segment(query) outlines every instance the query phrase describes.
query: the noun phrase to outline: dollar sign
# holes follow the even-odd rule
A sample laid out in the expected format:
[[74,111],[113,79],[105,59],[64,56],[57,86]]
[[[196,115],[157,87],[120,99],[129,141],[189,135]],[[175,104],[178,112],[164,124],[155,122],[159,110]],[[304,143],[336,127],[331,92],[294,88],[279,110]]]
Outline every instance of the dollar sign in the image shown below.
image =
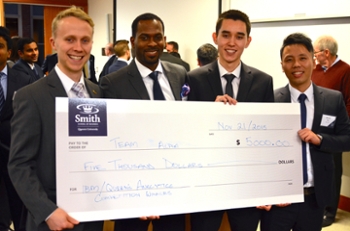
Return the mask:
[[238,138],[236,141],[237,146],[238,145],[240,145],[240,140]]

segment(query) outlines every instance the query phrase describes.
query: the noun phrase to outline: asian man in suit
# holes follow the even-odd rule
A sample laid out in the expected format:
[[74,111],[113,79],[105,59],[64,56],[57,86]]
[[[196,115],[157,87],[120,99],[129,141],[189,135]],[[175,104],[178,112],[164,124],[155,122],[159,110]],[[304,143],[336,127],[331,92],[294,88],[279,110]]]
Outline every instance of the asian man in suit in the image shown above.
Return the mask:
[[[11,129],[10,122],[13,115],[12,103],[12,99],[16,91],[25,86],[31,83],[31,78],[24,73],[10,68],[7,64],[7,59],[11,54],[12,41],[5,27],[0,27],[0,95],[0,169],[0,181],[3,185],[5,190],[5,195],[0,197],[0,208],[1,212],[7,211],[6,214],[1,214],[0,219],[0,230],[10,230],[11,221],[13,222],[15,230],[25,230],[21,225],[21,217],[24,210],[24,206],[22,202],[14,188],[9,176],[7,167],[9,156],[9,151],[11,139]],[[5,216],[7,220],[4,220]]]
[[36,42],[34,39],[25,37],[21,38],[18,42],[18,52],[20,59],[16,62],[12,68],[19,71],[23,72],[28,75],[31,76],[32,80],[35,81],[43,77],[44,75],[43,71],[42,71],[40,66],[35,63],[38,61],[39,53],[38,47]]
[[13,101],[14,115],[11,122],[12,130],[12,136],[9,165],[9,173],[12,181],[20,197],[28,210],[26,229],[33,231],[63,230],[65,229],[98,231],[103,229],[103,221],[80,223],[56,205],[55,138],[55,97],[61,97],[78,98],[101,97],[99,86],[84,78],[83,71],[84,65],[90,57],[93,40],[93,20],[83,11],[76,7],[71,7],[57,14],[52,23],[52,36],[50,40],[52,48],[57,51],[58,63],[48,76],[39,80],[32,84],[19,90],[16,94]]
[[301,130],[298,131],[298,136],[302,142],[302,148],[301,152],[295,154],[304,156],[303,161],[304,203],[285,204],[273,206],[270,211],[266,213],[263,224],[262,230],[277,231],[303,230],[314,231],[320,231],[322,227],[323,216],[325,207],[328,205],[332,198],[332,191],[334,168],[333,153],[346,151],[350,151],[350,125],[348,116],[343,98],[340,92],[316,86],[311,80],[313,70],[316,66],[313,47],[311,39],[300,33],[294,33],[285,38],[280,52],[282,68],[289,81],[288,85],[279,89],[275,90],[275,98],[276,102],[294,103],[300,103],[301,107]]
[[[274,102],[272,77],[257,69],[244,64],[241,60],[241,56],[245,48],[248,47],[251,41],[250,32],[251,26],[248,16],[243,12],[236,10],[229,10],[220,15],[216,25],[216,32],[213,33],[213,40],[218,47],[219,59],[207,65],[194,70],[188,73],[190,81],[191,90],[189,94],[188,99],[192,101],[215,101],[233,104],[240,102]],[[233,209],[229,209],[227,213],[230,225],[232,230],[256,231],[262,212],[261,207],[257,208],[253,207],[251,208]],[[223,215],[225,211],[211,211],[191,214],[191,231],[217,231],[220,227]]]
[[[163,61],[160,61],[159,57],[162,53],[166,43],[166,39],[164,35],[164,25],[162,20],[157,16],[150,13],[139,15],[132,23],[132,36],[130,40],[136,56],[131,63],[127,66],[102,78],[100,85],[105,97],[108,98],[145,100],[182,100],[181,94],[182,88],[188,81],[186,70],[180,66]],[[159,219],[152,220],[154,231],[160,231],[164,230],[171,231],[185,231],[185,214],[164,216]],[[150,222],[149,219],[145,220],[135,219],[125,219],[120,221],[121,230],[126,231],[146,231]]]

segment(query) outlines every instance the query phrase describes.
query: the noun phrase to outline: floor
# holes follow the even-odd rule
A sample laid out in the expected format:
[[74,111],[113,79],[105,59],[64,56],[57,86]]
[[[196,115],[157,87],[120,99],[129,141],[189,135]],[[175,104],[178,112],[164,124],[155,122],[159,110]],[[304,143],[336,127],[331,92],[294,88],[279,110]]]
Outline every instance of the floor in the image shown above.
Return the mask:
[[334,223],[330,226],[323,228],[322,231],[349,231],[350,229],[350,213],[342,210],[338,210],[335,223]]
[[[330,226],[322,229],[322,231],[350,231],[350,213],[342,210],[338,210],[335,223],[334,223]],[[228,225],[227,217],[224,216],[223,223],[219,230],[220,231],[230,231],[230,229]],[[114,223],[106,220],[104,228],[104,231],[113,231]],[[189,227],[189,219],[190,218],[186,217],[187,222],[186,231],[190,231]],[[149,231],[153,230],[150,227]],[[259,231],[259,230],[260,229],[256,230]]]

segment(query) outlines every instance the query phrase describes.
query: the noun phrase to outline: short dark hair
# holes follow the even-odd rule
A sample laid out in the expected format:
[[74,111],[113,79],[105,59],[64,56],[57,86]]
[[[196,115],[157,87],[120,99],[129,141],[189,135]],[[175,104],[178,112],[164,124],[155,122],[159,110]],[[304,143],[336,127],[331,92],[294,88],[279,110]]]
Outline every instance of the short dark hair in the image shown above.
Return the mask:
[[247,32],[246,30],[248,37],[250,34],[251,28],[251,24],[248,16],[244,13],[238,10],[234,10],[233,9],[229,10],[220,14],[216,24],[216,34],[218,34],[220,29],[222,25],[223,20],[226,19],[239,20],[245,23]]
[[36,42],[33,38],[26,37],[22,37],[24,38],[19,39],[18,44],[17,42],[18,48],[19,51],[23,52],[24,48],[24,46],[33,42],[37,43]]
[[179,46],[177,42],[173,41],[168,42],[166,43],[173,46],[173,50],[178,51],[179,50]]
[[295,33],[288,35],[284,40],[282,46],[280,50],[280,58],[282,59],[283,52],[285,47],[290,45],[297,44],[303,45],[312,55],[312,56],[314,55],[314,51],[311,39],[305,35],[301,33]]
[[210,63],[218,59],[218,49],[211,44],[207,43],[198,48],[197,51],[197,57],[199,62],[202,66]]
[[12,48],[12,41],[10,37],[10,33],[8,29],[5,27],[0,26],[0,37],[1,37],[6,41],[7,45],[7,50],[13,49]]
[[132,23],[132,37],[135,37],[136,35],[138,24],[141,20],[156,20],[161,22],[162,25],[163,35],[165,30],[163,21],[156,15],[151,13],[144,13],[135,18],[133,22]]

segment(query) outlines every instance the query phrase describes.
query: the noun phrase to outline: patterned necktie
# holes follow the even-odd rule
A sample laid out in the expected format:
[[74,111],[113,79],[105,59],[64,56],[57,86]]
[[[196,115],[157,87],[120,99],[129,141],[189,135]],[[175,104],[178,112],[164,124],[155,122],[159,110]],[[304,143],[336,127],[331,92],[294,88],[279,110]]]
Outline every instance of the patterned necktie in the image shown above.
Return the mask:
[[[299,102],[300,102],[301,112],[301,123],[302,129],[306,127],[307,110],[306,109],[305,100],[307,97],[306,95],[302,93],[298,98]],[[303,140],[302,143],[302,152],[303,170],[303,181],[304,185],[308,180],[307,172],[307,168],[306,149],[306,144]]]
[[165,98],[161,89],[158,79],[158,73],[159,72],[155,71],[151,73],[150,72],[149,76],[153,81],[154,82],[153,85],[153,92],[154,100],[165,100]]
[[0,74],[0,115],[1,115],[3,107],[5,103],[4,91],[2,86],[1,84],[1,80],[4,75],[5,77],[5,75],[2,71]]
[[235,77],[235,75],[231,74],[226,74],[223,76],[227,81],[226,85],[226,89],[225,93],[232,97],[233,99],[234,97],[232,83],[232,82]]
[[83,91],[84,87],[82,83],[74,83],[71,89],[76,95],[79,98],[85,98],[84,93]]

